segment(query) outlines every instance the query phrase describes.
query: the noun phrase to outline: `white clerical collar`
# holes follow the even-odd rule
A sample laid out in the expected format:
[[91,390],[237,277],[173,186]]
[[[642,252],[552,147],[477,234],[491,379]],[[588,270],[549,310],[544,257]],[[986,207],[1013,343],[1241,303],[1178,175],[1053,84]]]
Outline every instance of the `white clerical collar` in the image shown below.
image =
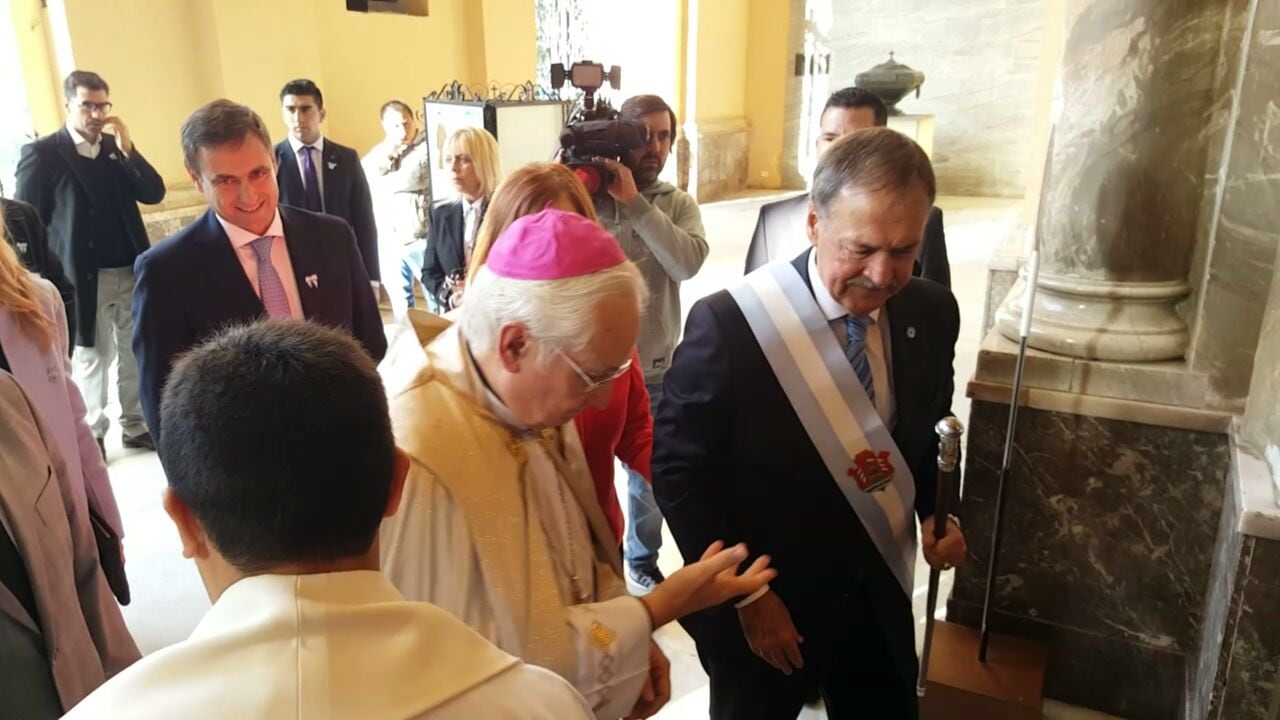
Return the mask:
[[261,237],[271,236],[276,237],[284,237],[281,215],[277,206],[273,220],[266,232],[260,235],[251,232],[229,222],[215,212],[215,217],[227,235],[234,249],[238,250]]
[[[816,300],[827,321],[831,321],[844,318],[851,314],[831,294],[818,273],[816,261],[818,251],[816,247],[809,253],[808,264],[808,277]],[[878,322],[882,308],[878,308],[868,315],[873,323]]]
[[[306,144],[299,140],[290,133],[288,139],[293,152],[296,156]],[[314,147],[320,155],[323,155],[324,147],[324,137],[322,134],[315,142],[310,144],[310,147]]]
[[74,145],[78,146],[83,145],[90,148],[96,148],[100,146],[102,138],[100,133],[97,141],[92,143],[88,140],[75,128],[68,122],[65,126],[69,133]]

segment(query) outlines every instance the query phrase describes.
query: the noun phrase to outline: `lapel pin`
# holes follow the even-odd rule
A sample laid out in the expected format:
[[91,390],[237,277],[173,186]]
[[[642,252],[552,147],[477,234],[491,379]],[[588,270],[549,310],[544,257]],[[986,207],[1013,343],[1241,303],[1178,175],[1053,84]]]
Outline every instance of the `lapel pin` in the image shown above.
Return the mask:
[[15,242],[15,247],[19,255],[26,255],[28,251],[28,243],[24,242]]
[[337,163],[335,162],[328,162],[327,165],[329,170],[333,170],[337,167]]
[[908,326],[906,329],[906,337],[913,340],[916,336],[916,330],[914,326]]
[[315,289],[318,287],[318,279],[317,275],[313,274],[305,277],[305,282],[310,288]]
[[109,158],[112,160],[118,160],[117,154],[113,152],[109,154]]

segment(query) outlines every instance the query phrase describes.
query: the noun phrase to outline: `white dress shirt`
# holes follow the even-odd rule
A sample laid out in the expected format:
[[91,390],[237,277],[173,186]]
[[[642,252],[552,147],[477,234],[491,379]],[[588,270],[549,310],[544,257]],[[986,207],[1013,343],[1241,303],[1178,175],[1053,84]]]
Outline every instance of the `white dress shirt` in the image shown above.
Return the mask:
[[[889,344],[883,339],[889,335],[889,320],[887,309],[881,308],[871,313],[865,343],[865,348],[872,375],[875,392],[875,404],[878,413],[888,429],[892,430],[896,420],[896,404],[894,399]],[[842,349],[847,346],[847,328],[846,321],[849,313],[830,293],[818,273],[816,264],[817,250],[809,254],[808,275],[815,298],[824,316],[828,321]]]
[[467,201],[465,197],[460,197],[463,209],[464,217],[464,268],[469,265],[474,246],[479,223],[479,217],[482,199],[478,199],[474,202]]
[[288,134],[288,141],[295,155],[304,190],[305,192],[307,182],[305,170],[305,160],[303,154],[303,147],[314,147],[316,151],[311,158],[315,168],[322,208],[324,207],[324,137],[320,136],[313,144],[306,145],[291,134]]
[[70,123],[69,122],[66,127],[75,146],[76,152],[81,156],[88,159],[96,159],[100,152],[101,148],[101,136],[100,134],[96,142],[91,143],[77,130]]
[[278,208],[268,231],[260,236],[230,223],[219,215],[214,215],[226,233],[248,279],[256,295],[261,298],[258,276],[258,262],[256,253],[250,244],[260,237],[274,236],[270,256],[271,262],[284,287],[292,318],[300,320],[304,318],[299,291],[289,255],[280,214]]

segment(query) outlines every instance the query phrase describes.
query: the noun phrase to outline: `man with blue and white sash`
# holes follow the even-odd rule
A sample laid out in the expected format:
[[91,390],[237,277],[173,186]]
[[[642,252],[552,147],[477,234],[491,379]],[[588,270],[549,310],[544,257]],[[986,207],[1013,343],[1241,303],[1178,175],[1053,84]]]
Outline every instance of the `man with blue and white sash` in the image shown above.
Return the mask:
[[949,567],[965,559],[964,535],[952,520],[942,541],[932,540],[936,479],[936,421],[949,414],[954,387],[952,359],[959,328],[959,308],[949,289],[910,274],[937,189],[929,158],[913,141],[889,129],[877,128],[854,132],[832,145],[819,160],[808,207],[807,231],[813,247],[790,262],[775,262],[694,305],[665,383],[665,395],[655,419],[654,487],[658,500],[685,557],[696,558],[711,539],[748,543],[752,554],[770,555],[779,575],[768,588],[685,620],[711,679],[711,718],[795,718],[807,697],[820,690],[830,718],[915,718],[918,713],[914,688],[917,669],[911,601],[918,538],[922,533],[925,559],[934,567]]

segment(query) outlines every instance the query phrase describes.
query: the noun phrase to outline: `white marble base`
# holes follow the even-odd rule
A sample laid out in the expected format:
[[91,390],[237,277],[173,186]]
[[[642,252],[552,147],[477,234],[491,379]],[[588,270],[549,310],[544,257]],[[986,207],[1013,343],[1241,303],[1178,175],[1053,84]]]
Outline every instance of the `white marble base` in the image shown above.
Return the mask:
[[[1178,359],[1184,356],[1189,339],[1187,326],[1176,310],[1176,304],[1189,294],[1191,288],[1185,282],[1131,283],[1093,280],[1040,274],[1029,346],[1072,357],[1113,361],[1141,362]],[[1022,313],[1024,272],[997,313],[995,325],[1005,337],[1017,340]]]
[[1238,528],[1245,535],[1280,541],[1280,492],[1275,483],[1275,474],[1272,469],[1280,459],[1280,453],[1275,452],[1275,448],[1270,448],[1266,458],[1256,454],[1254,449],[1240,442],[1234,444],[1232,461],[1235,465],[1233,476],[1237,478],[1241,509]]

